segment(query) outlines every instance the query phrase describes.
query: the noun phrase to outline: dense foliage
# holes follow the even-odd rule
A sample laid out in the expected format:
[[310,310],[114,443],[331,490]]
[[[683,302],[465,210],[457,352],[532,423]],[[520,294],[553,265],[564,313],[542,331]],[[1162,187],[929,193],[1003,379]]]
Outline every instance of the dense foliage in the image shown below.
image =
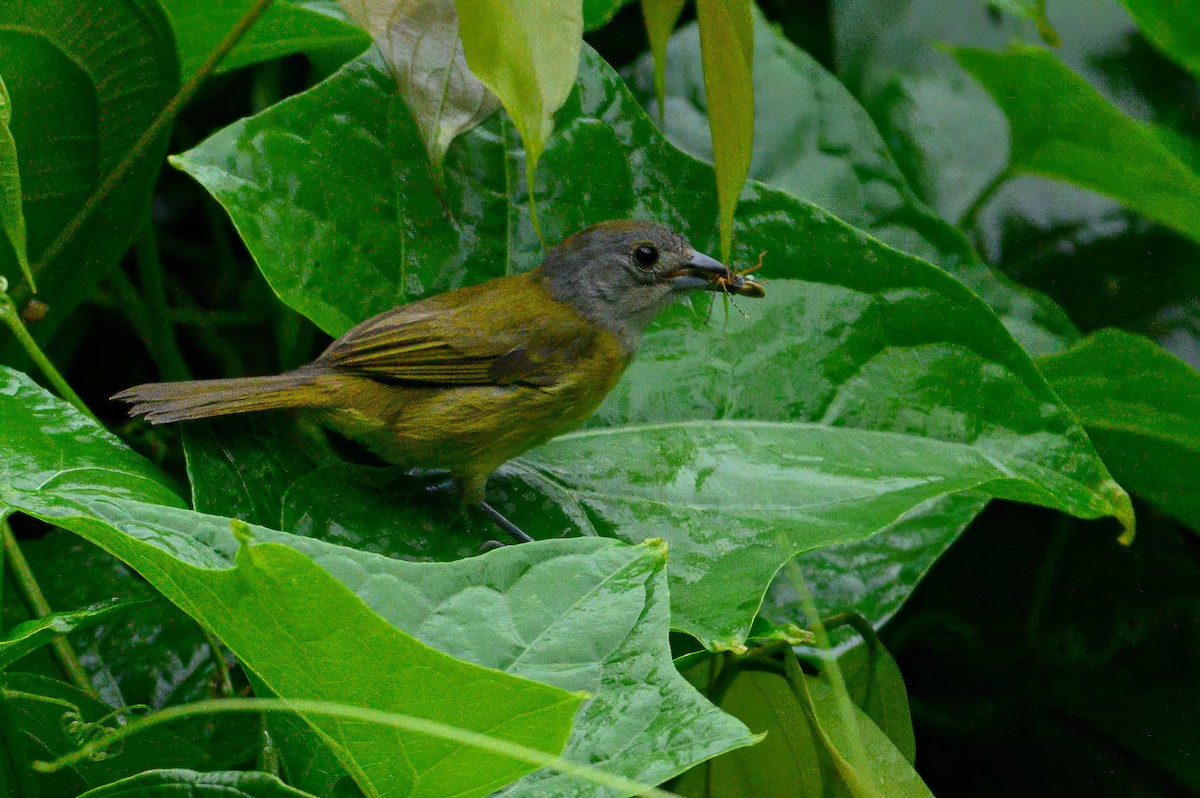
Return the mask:
[[[1200,7],[1164,0],[698,1],[695,11],[676,0],[584,0],[581,15],[549,0],[403,3],[363,0],[41,0],[0,6],[0,506],[5,565],[0,622],[0,794],[19,796],[214,795],[276,796],[631,795],[658,786],[687,796],[1079,794],[1164,796],[1200,793],[1197,669],[1200,568]],[[506,465],[489,482],[488,499],[539,541],[482,552],[494,529],[460,509],[438,476],[392,469],[298,417],[266,415],[157,428],[130,419],[106,397],[137,382],[268,373],[301,365],[356,322],[406,301],[537,266],[548,244],[610,217],[659,220],[742,269],[762,258],[765,300],[674,307],[658,319],[618,386],[587,425]]]

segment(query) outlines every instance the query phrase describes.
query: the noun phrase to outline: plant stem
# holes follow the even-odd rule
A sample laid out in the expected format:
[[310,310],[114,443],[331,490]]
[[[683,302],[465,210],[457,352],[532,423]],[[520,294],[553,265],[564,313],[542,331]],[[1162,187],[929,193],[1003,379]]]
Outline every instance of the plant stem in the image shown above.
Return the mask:
[[[52,611],[7,521],[0,521],[0,530],[5,563],[17,586],[18,590],[32,615],[37,619],[49,615]],[[62,635],[56,635],[50,643],[51,650],[67,679],[78,688],[93,697],[97,696],[89,677],[67,639]]]
[[1001,170],[986,186],[959,218],[957,225],[960,230],[967,231],[974,227],[978,215],[1001,187],[1010,179],[1016,175],[1015,169],[1009,166]]
[[147,346],[158,367],[161,376],[166,380],[180,380],[191,379],[192,375],[178,347],[173,326],[170,319],[156,234],[152,220],[147,216],[136,242],[136,256],[151,336],[147,341]]
[[[170,127],[207,77],[244,36],[250,28],[272,4],[273,0],[258,0],[237,22],[193,75],[186,80],[149,127],[145,130],[119,163],[108,173],[54,240],[31,267],[33,276],[39,276],[55,258],[61,255],[82,227],[155,141]],[[13,291],[13,298],[18,304],[25,299],[29,288],[23,283]]]
[[69,385],[45,355],[29,333],[20,318],[16,306],[11,298],[6,292],[6,282],[0,277],[0,321],[9,327],[18,342],[58,393],[78,410],[99,425],[95,416]]

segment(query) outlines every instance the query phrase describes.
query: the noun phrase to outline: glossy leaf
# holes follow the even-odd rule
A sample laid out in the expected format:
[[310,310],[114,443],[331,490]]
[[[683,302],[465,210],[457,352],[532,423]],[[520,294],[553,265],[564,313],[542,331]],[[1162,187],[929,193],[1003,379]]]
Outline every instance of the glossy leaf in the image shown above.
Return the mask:
[[477,125],[499,107],[499,100],[468,68],[454,0],[341,0],[342,6],[373,38],[390,68],[400,92],[415,121],[435,173],[440,176],[445,155],[455,137]]
[[13,110],[10,97],[2,78],[0,78],[0,227],[8,244],[8,248],[0,247],[0,263],[9,260],[9,251],[17,264],[16,271],[10,267],[0,268],[0,275],[7,274],[13,277],[21,274],[31,285],[36,282],[30,271],[26,250],[27,245],[17,148],[10,129]]
[[17,660],[49,642],[57,635],[66,634],[99,622],[106,617],[128,609],[129,603],[117,601],[97,605],[76,611],[55,613],[22,623],[6,631],[0,639],[0,672]]
[[665,106],[668,45],[686,0],[642,0],[643,14],[650,44],[654,92],[659,108],[658,120],[660,125],[666,125]]
[[1200,532],[1200,498],[1195,487],[1200,483],[1200,372],[1148,339],[1116,330],[1106,330],[1089,337],[1069,352],[1039,361],[1039,366],[1056,393],[1069,405],[1090,436],[1102,458],[1122,484]]
[[751,162],[755,116],[754,86],[752,76],[754,41],[750,0],[697,0],[697,14],[700,31],[701,56],[704,70],[709,126],[712,138],[719,215],[720,245],[723,260],[728,262],[731,255],[734,219],[739,197],[746,182]]
[[[502,102],[520,133],[525,152],[526,183],[530,186],[536,185],[536,167],[554,128],[554,115],[562,106],[573,88],[579,62],[583,24],[581,0],[456,0],[460,21],[462,42],[470,69]],[[536,228],[536,213],[531,191],[531,210]]]
[[[183,734],[180,725],[149,730],[137,743],[112,750],[107,757],[80,762],[67,769],[51,774],[35,772],[31,764],[36,761],[49,761],[78,749],[81,740],[79,734],[89,730],[69,723],[75,718],[64,718],[65,712],[77,712],[80,723],[112,727],[121,722],[113,716],[113,708],[59,679],[9,670],[0,675],[0,743],[13,767],[20,789],[17,795],[52,796],[76,796],[86,791],[153,768],[175,768],[222,769],[237,766],[253,759],[254,747],[242,747],[237,757],[227,757],[223,739],[208,740]],[[219,735],[231,730],[217,721],[210,730]],[[136,714],[145,710],[129,708],[128,713]],[[244,737],[237,742],[243,746],[247,741]],[[186,731],[194,731],[197,725],[191,725]]]
[[233,771],[203,773],[189,770],[176,769],[147,771],[87,792],[79,798],[176,798],[181,795],[191,798],[310,798],[310,794],[288,786],[271,774],[259,772]]
[[[233,49],[216,66],[216,73],[226,72],[293,54],[318,51],[338,51],[347,60],[362,52],[369,44],[369,37],[359,28],[330,13],[326,3],[321,0],[293,1],[281,0],[271,4]],[[255,5],[254,0],[164,0],[163,5],[175,30],[182,74],[187,77],[193,76],[234,26]]]
[[[844,534],[819,534],[782,518],[745,520],[759,530],[748,550],[755,567],[707,571],[731,549],[705,522],[701,546],[682,529],[659,529],[652,513],[618,535],[671,538],[673,622],[715,645],[737,646],[781,557],[813,546],[866,538],[930,498],[977,485],[965,464],[981,454],[1003,463],[1043,500],[1087,514],[1114,512],[1130,523],[1128,500],[1110,481],[1083,434],[985,304],[942,270],[893,250],[790,195],[751,183],[742,204],[740,254],[770,250],[763,275],[772,281],[767,298],[753,305],[754,319],[702,324],[703,312],[672,311],[647,335],[633,363],[593,423],[620,429],[611,442],[646,449],[640,424],[715,419],[813,423],[816,437],[878,433],[896,436],[896,447],[949,445],[947,451],[972,450],[951,488],[931,490],[888,516],[844,520]],[[399,199],[393,189],[396,171],[415,176],[395,152],[412,152],[415,135],[401,124],[403,110],[385,103],[387,77],[366,58],[308,93],[227,129],[179,160],[226,205],[264,272],[286,299],[334,334],[399,299],[395,281],[429,275],[432,290],[533,266],[538,248],[515,187],[503,177],[513,164],[503,154],[504,125],[498,119],[461,138],[447,162],[459,222],[400,228],[407,246],[382,244],[378,237],[395,235],[361,221],[383,213],[411,226],[426,198],[417,179]],[[715,243],[703,222],[715,216],[710,169],[664,144],[610,69],[588,55],[575,99],[562,112],[563,132],[546,152],[546,164],[558,175],[552,201],[544,202],[543,229],[563,235],[602,218],[648,216],[688,231],[701,251]],[[587,520],[557,489],[545,495],[557,510],[549,513],[541,490],[519,492],[502,504],[535,535],[561,535],[564,528],[588,530]],[[327,153],[336,142],[376,142],[360,151],[352,195],[324,193],[341,180],[327,171],[354,160],[321,158],[313,140]],[[596,486],[588,462],[553,443],[556,478]],[[685,459],[707,457],[695,425],[670,428]],[[804,473],[804,464],[744,449],[748,461],[783,469],[774,480]],[[635,498],[626,478],[613,476],[602,491],[613,500],[606,513]],[[727,605],[707,601],[691,588],[701,578],[727,589]],[[667,486],[669,462],[653,478],[698,523],[681,486]],[[705,490],[730,490],[748,500],[759,492],[744,474],[724,486],[702,485]],[[347,120],[339,136],[327,126],[330,118]],[[881,462],[877,477],[886,482],[894,473]],[[293,267],[311,263],[339,265],[328,270]],[[687,601],[704,619],[680,612]]]
[[[1079,335],[1064,313],[1046,297],[1019,286],[982,262],[962,233],[927,207],[910,187],[868,114],[835,77],[758,14],[754,14],[754,73],[757,104],[751,177],[811,202],[894,247],[938,265],[963,281],[992,306],[1016,339],[1032,354],[1048,354],[1063,349]],[[698,158],[712,161],[712,145],[708,127],[697,26],[690,23],[672,36],[667,55],[672,67],[668,77],[666,103],[656,105],[660,112],[668,110],[665,131],[672,143]],[[644,57],[635,67],[631,83],[648,112],[655,116],[656,101],[652,99],[652,72],[656,80],[657,67]]]
[[[593,696],[580,712],[565,751],[571,758],[641,780],[661,781],[707,757],[753,741],[744,728],[706,703],[672,668],[666,640],[669,618],[663,552],[658,544],[631,547],[608,540],[568,540],[502,549],[480,558],[445,564],[410,563],[255,526],[252,534],[263,543],[238,552],[239,568],[228,568],[239,548],[224,519],[151,503],[165,488],[137,484],[138,460],[116,441],[108,441],[110,468],[90,471],[74,467],[75,441],[59,437],[57,450],[39,445],[36,426],[76,430],[82,455],[99,456],[99,448],[84,432],[95,428],[75,411],[9,370],[0,398],[5,415],[32,444],[23,463],[41,483],[0,481],[0,504],[51,520],[115,551],[165,593],[216,632],[274,693],[291,698],[323,691],[324,697],[377,707],[399,699],[435,702],[437,681],[414,663],[433,662],[447,681],[465,665],[411,642],[405,645],[408,665],[388,667],[386,639],[408,632],[450,654],[515,675],[486,670],[470,687],[457,686],[450,723],[479,705],[508,719],[523,711],[513,703],[531,690],[552,690],[517,675],[558,685],[551,692],[579,701],[574,691],[587,689]],[[541,782],[595,790],[549,774],[538,774],[513,788],[520,794],[539,791]],[[364,734],[352,751],[364,756],[373,746],[397,745],[393,736]],[[378,757],[378,768],[403,768],[393,755]],[[0,455],[8,462],[17,443],[0,440]],[[538,731],[528,716],[520,721],[526,735]],[[472,689],[502,692],[469,698]],[[74,481],[62,478],[79,472],[87,478]],[[311,555],[324,571],[299,553]],[[630,739],[630,724],[641,737]]]
[[[38,283],[39,298],[50,306],[51,314],[35,331],[44,337],[68,316],[72,308],[120,257],[142,221],[167,143],[164,135],[147,149],[85,223],[77,229],[71,223],[98,186],[119,164],[179,88],[178,64],[171,28],[157,0],[105,0],[82,5],[72,0],[0,3],[0,65],[15,112],[9,125],[19,159],[30,262]],[[11,286],[20,283],[19,274],[5,273]]]
[[1050,53],[1038,48],[1017,46],[1005,54],[961,47],[952,51],[959,63],[981,83],[1008,117],[1011,128],[1011,168],[1063,180],[1112,196],[1133,210],[1200,241],[1200,178],[1150,131],[1121,112]]
[[1188,69],[1195,75],[1200,75],[1200,8],[1193,3],[1181,2],[1177,0],[1122,0],[1123,4],[1133,18],[1144,35],[1167,56]]

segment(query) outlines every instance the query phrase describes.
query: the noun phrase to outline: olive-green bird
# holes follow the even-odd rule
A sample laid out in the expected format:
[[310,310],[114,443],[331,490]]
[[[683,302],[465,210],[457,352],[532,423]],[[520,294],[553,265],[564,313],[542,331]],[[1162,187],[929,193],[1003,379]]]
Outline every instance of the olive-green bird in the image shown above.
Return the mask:
[[410,468],[445,469],[457,480],[465,503],[477,506],[519,541],[529,538],[483,500],[487,477],[504,462],[581,424],[616,384],[653,317],[676,297],[699,289],[762,297],[763,287],[692,248],[687,239],[658,224],[628,221],[598,223],[552,248],[539,268],[524,274],[502,277],[400,306],[365,321],[338,338],[312,363],[276,376],[148,384],[133,387],[112,397],[132,404],[130,412],[155,424],[264,410],[297,409],[315,412],[322,421],[352,440],[363,443],[386,461]]

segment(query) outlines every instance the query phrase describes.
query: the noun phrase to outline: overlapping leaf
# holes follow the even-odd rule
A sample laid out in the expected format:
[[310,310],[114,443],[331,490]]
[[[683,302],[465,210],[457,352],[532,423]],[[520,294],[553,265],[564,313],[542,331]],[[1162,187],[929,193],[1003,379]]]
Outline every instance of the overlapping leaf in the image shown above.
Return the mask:
[[[809,204],[755,184],[744,194],[740,252],[770,250],[766,276],[798,279],[792,284],[776,281],[750,321],[733,320],[725,330],[677,312],[647,337],[639,357],[596,418],[612,431],[551,444],[540,466],[553,471],[554,503],[587,485],[589,512],[617,525],[612,534],[670,539],[674,623],[716,646],[737,646],[774,571],[789,555],[810,547],[869,536],[935,496],[980,486],[1091,516],[1114,511],[1129,522],[1128,500],[1110,480],[1083,435],[985,305],[943,271],[885,247]],[[418,239],[414,224],[425,198],[412,166],[390,154],[415,151],[403,107],[386,103],[387,77],[369,57],[349,66],[326,84],[223,132],[178,160],[226,205],[266,275],[289,301],[334,333],[396,301],[395,280],[437,279],[434,289],[531,266],[539,249],[524,213],[520,187],[504,179],[513,172],[500,119],[461,138],[448,159],[458,222],[424,222]],[[543,231],[560,237],[598,219],[642,215],[688,230],[701,250],[715,243],[705,224],[714,217],[710,170],[661,141],[608,67],[590,54],[544,161],[560,178],[543,200]],[[778,434],[851,439],[851,427],[896,441],[890,452],[939,447],[964,468],[941,486],[908,494],[909,501],[866,519],[849,513],[823,531],[789,520],[796,506],[785,499],[752,510],[761,491],[731,462],[722,484],[670,482],[725,449],[784,480],[804,478],[805,461],[771,446],[765,432],[748,438],[741,426],[678,425],[661,433],[639,427],[648,422],[721,419],[781,422]],[[671,497],[656,517],[646,491],[630,491],[628,477],[605,473],[582,453],[603,445],[595,454],[627,461],[633,449],[646,455],[644,480]],[[723,537],[709,518],[704,491],[738,495],[738,529]],[[314,138],[327,144],[371,141],[372,147],[357,149],[352,193],[335,177],[351,159],[319,158]],[[561,520],[549,521],[537,494],[507,504],[534,532],[561,534]],[[1013,492],[966,466],[981,456],[1026,486]],[[830,488],[854,496],[851,458],[831,452],[830,471],[850,480]],[[372,206],[401,221],[399,232],[352,220],[378,217]],[[879,462],[876,489],[901,475]],[[401,236],[410,246],[379,247],[379,236]],[[398,198],[392,186],[403,173],[410,189]],[[811,422],[825,427],[786,431],[790,422]],[[341,263],[336,275],[305,264]],[[699,582],[717,587],[720,596],[692,590]],[[655,446],[676,447],[673,464]],[[628,504],[639,504],[641,518],[632,524]],[[327,126],[331,117],[345,121],[339,132]],[[588,528],[577,513],[567,527]],[[754,564],[727,572],[732,561]]]
[[[555,727],[565,733],[561,715],[549,729],[519,705],[545,691],[577,701],[575,690],[594,694],[577,719],[566,751],[569,757],[638,779],[663,780],[707,757],[753,741],[744,728],[706,703],[671,669],[666,637],[669,620],[663,553],[657,545],[631,547],[604,540],[573,540],[510,548],[477,559],[441,565],[409,563],[257,527],[253,535],[264,544],[238,548],[225,520],[156,502],[178,501],[135,454],[16,372],[5,370],[0,398],[8,425],[0,439],[0,456],[29,476],[20,480],[10,471],[0,481],[0,504],[51,520],[111,549],[222,638],[273,692],[285,697],[314,696],[379,708],[417,702],[407,712],[436,711],[435,717],[470,728],[475,706],[494,715],[492,733],[537,741]],[[352,774],[372,784],[405,784],[429,757],[446,755],[437,744],[409,743],[412,765],[395,756],[396,737],[359,729],[360,738],[347,741],[339,724],[321,725]],[[471,784],[497,788],[520,773],[455,753],[424,780],[438,795]],[[578,783],[541,773],[514,790],[540,792],[542,782],[589,795]],[[512,676],[446,658],[403,634],[399,628],[464,660],[512,672]],[[438,684],[455,684],[455,700],[439,710]],[[576,703],[545,706],[553,712],[569,708],[568,725]],[[460,684],[463,668],[474,669],[474,683]],[[632,742],[626,724],[634,724],[644,737]],[[379,665],[402,650],[405,662]],[[522,675],[558,686],[554,689],[516,677]],[[469,699],[467,690],[491,691]],[[435,664],[441,675],[418,666]]]
[[1167,55],[1196,75],[1200,75],[1200,6],[1175,0],[1121,0],[1124,5],[1134,19],[1145,36]]

